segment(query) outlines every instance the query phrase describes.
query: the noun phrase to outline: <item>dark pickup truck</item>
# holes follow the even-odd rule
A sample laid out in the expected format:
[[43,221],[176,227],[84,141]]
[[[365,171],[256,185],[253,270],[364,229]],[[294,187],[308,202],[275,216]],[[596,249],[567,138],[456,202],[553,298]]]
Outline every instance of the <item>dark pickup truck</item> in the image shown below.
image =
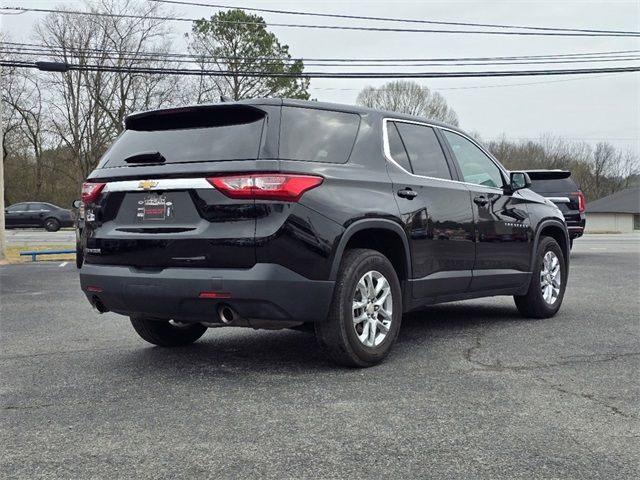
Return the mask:
[[585,212],[585,198],[583,193],[577,184],[571,177],[571,172],[564,170],[528,170],[527,172],[531,180],[531,184],[530,189],[546,198],[556,204],[564,216],[570,238],[570,245],[573,246],[574,239],[582,236],[586,225]]

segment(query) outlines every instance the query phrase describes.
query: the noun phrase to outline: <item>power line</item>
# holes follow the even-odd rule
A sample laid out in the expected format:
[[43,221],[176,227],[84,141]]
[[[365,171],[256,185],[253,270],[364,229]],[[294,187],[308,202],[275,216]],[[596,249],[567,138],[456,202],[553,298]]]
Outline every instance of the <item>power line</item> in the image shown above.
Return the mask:
[[591,33],[640,34],[640,32],[635,32],[612,30],[606,30],[551,27],[493,24],[441,21],[397,18],[356,15],[334,14],[285,10],[246,7],[242,6],[233,6],[187,1],[165,0],[147,0],[151,2],[180,5],[199,6],[203,7],[227,9],[236,9],[259,12],[279,14],[331,18],[336,18],[354,20],[364,20],[403,23],[444,25],[478,27],[522,29],[545,31],[558,31]]
[[[350,26],[279,23],[270,22],[266,25],[273,27],[298,28],[329,30],[363,31],[409,33],[469,34],[504,35],[529,36],[557,36],[580,37],[640,37],[640,32],[616,33],[557,32],[551,32],[529,31],[525,32],[480,30],[459,30],[425,29]],[[182,17],[176,17],[149,15],[117,14],[101,12],[92,12],[72,10],[61,10],[38,8],[12,7],[4,6],[0,10],[14,10],[27,12],[50,13],[56,13],[72,15],[82,15],[115,18],[126,18],[169,21],[180,21],[193,22],[201,19]],[[262,22],[245,22],[216,20],[220,23],[242,25],[262,25]]]
[[[640,137],[567,137],[563,136],[562,138],[572,139],[577,140],[627,140],[632,141],[639,140]],[[533,137],[512,137],[510,138],[530,140],[536,139]]]
[[[236,75],[244,77],[265,78],[329,78],[348,79],[423,78],[453,78],[531,76],[548,75],[565,75],[628,72],[635,72],[640,71],[640,66],[573,69],[533,70],[493,71],[441,72],[308,72],[297,74],[284,72],[270,73],[257,71],[253,72],[237,72],[226,70],[182,69],[142,67],[126,67],[103,65],[90,65],[66,64],[69,70],[104,72],[116,72],[150,74],[208,76],[221,76]],[[24,65],[28,62],[20,62],[1,60],[0,66],[38,68],[35,63]]]
[[[567,78],[534,82],[504,84],[482,85],[476,85],[456,87],[444,87],[440,88],[432,87],[419,87],[423,89],[438,91],[482,89],[487,88],[496,88],[522,86],[541,85],[564,82],[569,82],[583,80],[588,80],[605,77],[609,77],[629,72],[619,72],[615,73],[606,73],[598,75],[590,75],[586,77],[576,78]],[[309,88],[316,90],[337,91],[359,91],[363,88],[331,87],[318,87],[310,86]],[[387,91],[387,89],[376,88],[379,92],[380,90]]]
[[[433,62],[484,61],[554,59],[573,58],[582,59],[591,58],[595,61],[598,57],[607,58],[625,58],[640,51],[640,50],[626,50],[578,53],[533,55],[476,57],[443,57],[400,59],[368,58],[323,58],[301,57],[286,59],[291,62],[298,60],[306,62],[314,61],[323,62],[347,63],[368,62],[396,62],[400,63],[419,62]],[[7,45],[18,53],[22,51],[40,52],[44,53],[53,52],[68,52],[69,54],[90,52],[109,53],[117,55],[142,57],[199,59],[204,56],[200,54],[181,52],[161,52],[133,51],[83,47],[79,48],[55,46],[43,44],[0,41],[0,45]],[[211,58],[234,60],[282,60],[277,57],[216,56]]]
[[[406,63],[365,63],[348,65],[352,67],[423,67],[446,66],[454,67],[463,66],[500,66],[523,65],[538,65],[584,63],[620,62],[625,61],[640,61],[640,56],[621,57],[553,59],[537,61],[517,61],[451,62],[443,63],[439,62],[419,63],[410,64]],[[221,58],[193,58],[189,59],[165,57],[160,54],[156,55],[143,55],[127,54],[116,57],[98,53],[87,53],[68,51],[61,53],[59,51],[7,49],[2,49],[5,53],[9,54],[40,57],[45,56],[60,56],[93,59],[116,61],[120,60],[145,62],[156,61],[170,61],[174,63],[193,64],[193,63],[212,64],[218,63]],[[293,66],[287,61],[274,61],[267,59],[256,58],[252,59],[233,59],[237,60],[248,60],[239,62],[239,65],[251,65],[255,63],[262,65],[280,65]],[[305,62],[303,66],[319,66],[339,68],[343,68],[345,64],[339,63]]]

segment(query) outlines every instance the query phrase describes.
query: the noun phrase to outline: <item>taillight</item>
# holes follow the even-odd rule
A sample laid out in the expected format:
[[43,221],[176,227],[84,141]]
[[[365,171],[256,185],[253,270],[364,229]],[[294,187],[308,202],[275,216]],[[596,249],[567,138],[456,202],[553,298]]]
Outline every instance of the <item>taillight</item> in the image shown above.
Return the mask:
[[82,202],[85,204],[93,203],[98,198],[106,183],[100,183],[86,182],[82,184],[81,196]]
[[585,199],[584,195],[582,191],[577,191],[579,192],[573,192],[572,195],[576,195],[578,198],[578,208],[580,213],[581,213],[585,211]]
[[267,200],[275,200],[295,202],[307,191],[320,185],[323,181],[322,177],[306,175],[280,174],[258,173],[206,178],[214,187],[230,198],[249,198]]

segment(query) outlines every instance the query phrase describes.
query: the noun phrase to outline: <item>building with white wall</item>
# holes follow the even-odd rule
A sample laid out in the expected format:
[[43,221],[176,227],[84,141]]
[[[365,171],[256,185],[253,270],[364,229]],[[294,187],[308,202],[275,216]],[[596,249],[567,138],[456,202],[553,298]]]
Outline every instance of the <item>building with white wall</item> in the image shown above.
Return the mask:
[[591,202],[586,205],[586,233],[607,232],[625,233],[640,232],[640,186],[635,186]]

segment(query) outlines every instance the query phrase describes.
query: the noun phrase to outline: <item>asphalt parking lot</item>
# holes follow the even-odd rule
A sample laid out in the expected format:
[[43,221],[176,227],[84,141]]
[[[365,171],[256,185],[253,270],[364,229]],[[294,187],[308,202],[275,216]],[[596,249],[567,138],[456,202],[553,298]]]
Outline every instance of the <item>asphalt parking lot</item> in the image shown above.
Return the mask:
[[575,242],[568,290],[560,313],[550,320],[520,319],[510,297],[440,305],[405,317],[398,342],[387,363],[367,370],[339,369],[326,362],[310,334],[294,331],[266,332],[232,328],[211,330],[195,345],[168,351],[150,346],[136,336],[125,317],[95,314],[80,293],[76,267],[48,262],[0,267],[0,443],[0,473],[3,478],[512,478],[638,478],[640,447],[640,236],[591,236]]

